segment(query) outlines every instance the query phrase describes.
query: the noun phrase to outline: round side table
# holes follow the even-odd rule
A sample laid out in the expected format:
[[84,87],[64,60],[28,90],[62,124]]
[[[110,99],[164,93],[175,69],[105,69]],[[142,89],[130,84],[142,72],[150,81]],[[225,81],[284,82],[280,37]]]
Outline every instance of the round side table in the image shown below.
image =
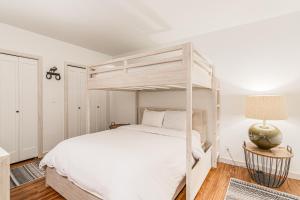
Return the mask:
[[285,181],[288,175],[291,159],[293,156],[292,149],[290,146],[284,147],[276,147],[269,150],[264,150],[259,148],[255,145],[251,143],[244,142],[243,146],[244,150],[246,165],[251,178],[259,184],[264,186],[276,188],[281,186]]

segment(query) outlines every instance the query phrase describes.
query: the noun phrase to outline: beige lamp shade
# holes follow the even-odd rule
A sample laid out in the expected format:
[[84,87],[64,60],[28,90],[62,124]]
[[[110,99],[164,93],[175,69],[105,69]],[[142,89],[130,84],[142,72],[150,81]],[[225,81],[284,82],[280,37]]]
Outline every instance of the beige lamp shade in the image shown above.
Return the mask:
[[258,119],[265,120],[282,120],[287,119],[286,99],[282,96],[268,95],[270,96],[248,96],[246,99],[246,107],[245,116],[248,118]]

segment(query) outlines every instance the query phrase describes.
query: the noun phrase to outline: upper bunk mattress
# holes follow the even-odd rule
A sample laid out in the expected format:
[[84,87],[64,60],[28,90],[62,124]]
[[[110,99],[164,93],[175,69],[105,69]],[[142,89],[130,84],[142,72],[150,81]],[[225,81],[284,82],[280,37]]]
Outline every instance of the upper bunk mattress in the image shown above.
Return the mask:
[[[165,200],[172,199],[177,187],[185,176],[186,166],[186,147],[185,132],[139,125],[130,125],[115,129],[81,136],[69,139],[60,143],[44,157],[40,164],[40,167],[46,166],[55,168],[58,174],[65,176],[72,182],[81,188],[102,199],[111,200],[127,199],[134,200],[142,199],[145,200]],[[198,160],[203,154],[199,134],[193,132],[193,155]]]

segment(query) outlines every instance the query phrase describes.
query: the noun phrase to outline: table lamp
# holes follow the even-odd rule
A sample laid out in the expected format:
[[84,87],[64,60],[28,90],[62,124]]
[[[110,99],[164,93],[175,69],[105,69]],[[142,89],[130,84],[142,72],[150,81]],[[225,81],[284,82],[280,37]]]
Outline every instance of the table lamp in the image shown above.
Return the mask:
[[271,95],[266,96],[248,96],[246,99],[246,106],[245,117],[249,118],[262,120],[262,123],[254,124],[249,128],[249,139],[261,149],[270,149],[279,145],[282,141],[282,136],[281,132],[278,128],[273,125],[266,123],[266,120],[282,120],[287,119],[286,105],[286,101],[283,96]]

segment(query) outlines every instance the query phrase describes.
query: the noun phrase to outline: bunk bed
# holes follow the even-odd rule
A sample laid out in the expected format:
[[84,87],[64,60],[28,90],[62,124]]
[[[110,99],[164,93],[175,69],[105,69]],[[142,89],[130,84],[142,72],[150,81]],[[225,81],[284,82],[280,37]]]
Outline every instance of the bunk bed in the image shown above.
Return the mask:
[[[185,43],[179,45],[129,56],[113,59],[97,65],[91,66],[87,68],[87,75],[88,79],[87,86],[87,90],[106,90],[137,91],[135,92],[144,91],[177,90],[185,90],[186,98],[186,104],[184,108],[173,109],[165,108],[144,108],[140,107],[137,98],[137,123],[141,122],[144,109],[157,111],[168,110],[185,110],[186,114],[185,147],[186,160],[185,169],[185,177],[178,186],[173,197],[175,199],[185,185],[186,191],[186,200],[194,199],[209,171],[212,167],[216,167],[219,154],[219,138],[218,134],[220,102],[219,99],[219,84],[214,72],[213,66],[200,54],[196,50],[191,43]],[[76,200],[78,199],[99,200],[100,198],[88,192],[77,184],[76,185],[66,178],[60,175],[56,171],[54,167],[48,165],[46,172],[46,184],[50,186],[68,199]],[[201,110],[193,109],[193,88],[203,89],[207,91],[210,95],[213,107],[208,110]],[[205,141],[203,145],[204,153],[200,159],[195,159],[193,155],[193,129],[205,134]],[[213,126],[208,129],[207,116],[207,112],[212,112],[212,118]],[[89,113],[87,113],[87,122],[89,125]],[[90,102],[87,96],[87,104]]]

